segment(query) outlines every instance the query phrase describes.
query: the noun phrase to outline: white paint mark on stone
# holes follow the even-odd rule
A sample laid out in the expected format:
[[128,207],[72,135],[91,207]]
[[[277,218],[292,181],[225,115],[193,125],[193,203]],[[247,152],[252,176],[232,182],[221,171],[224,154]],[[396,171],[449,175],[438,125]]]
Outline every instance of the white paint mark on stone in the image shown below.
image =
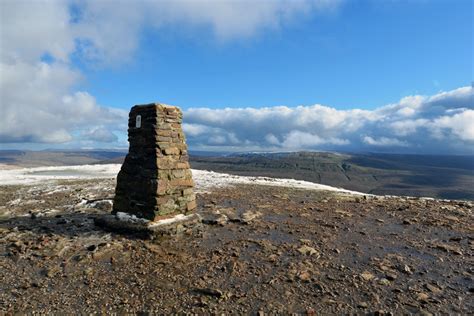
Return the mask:
[[141,115],[137,115],[136,118],[136,128],[141,128]]

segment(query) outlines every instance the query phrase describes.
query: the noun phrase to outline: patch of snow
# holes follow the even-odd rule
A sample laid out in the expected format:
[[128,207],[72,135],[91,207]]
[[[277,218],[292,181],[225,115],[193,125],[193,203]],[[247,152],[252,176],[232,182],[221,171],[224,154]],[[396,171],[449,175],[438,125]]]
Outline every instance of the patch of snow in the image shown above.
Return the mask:
[[80,207],[86,205],[88,201],[87,199],[81,199],[81,201],[74,206],[76,207]]
[[96,208],[98,205],[103,204],[108,204],[109,206],[113,206],[113,201],[110,199],[101,199],[103,200],[99,200],[91,203],[89,205],[90,208]]
[[247,184],[264,185],[295,188],[315,190],[333,191],[343,193],[363,195],[364,193],[342,189],[306,181],[291,179],[283,179],[264,177],[260,177],[240,176],[201,170],[194,170],[193,168],[192,173],[196,185],[195,187],[197,192],[204,192],[215,187],[223,187],[236,184]]
[[9,201],[7,205],[9,206],[13,206],[18,205],[22,202],[22,199],[20,198],[16,198],[18,199],[12,200],[10,202]]
[[158,227],[159,226],[171,224],[177,222],[183,221],[194,216],[196,215],[194,214],[186,215],[182,214],[178,214],[173,217],[159,220],[157,221],[152,221],[142,218],[136,217],[135,215],[129,214],[122,212],[117,212],[116,214],[116,218],[121,221],[123,221],[131,223],[144,225],[150,228]]
[[[31,211],[31,214],[35,214],[33,215],[37,217],[42,217],[48,215],[55,214],[60,212],[60,210],[56,209],[47,209],[45,210],[35,210]],[[30,214],[24,214],[24,216],[28,216]]]
[[89,165],[44,167],[28,168],[24,168],[5,170],[0,170],[0,185],[16,185],[20,184],[27,185],[32,185],[44,183],[46,181],[62,180],[81,179],[108,178],[115,178],[119,171],[121,166],[120,164],[105,164],[103,165]]
[[153,222],[148,225],[150,227],[155,227],[163,225],[169,224],[183,220],[184,220],[189,217],[192,217],[193,215],[194,214],[189,215],[179,214],[175,216],[174,217],[160,220]]
[[116,217],[120,220],[135,223],[147,223],[150,221],[148,220],[143,218],[139,218],[134,215],[122,212],[117,212],[116,215]]
[[57,186],[57,187],[45,193],[45,195],[51,195],[55,193],[67,191],[71,191],[69,190],[71,189],[65,186]]

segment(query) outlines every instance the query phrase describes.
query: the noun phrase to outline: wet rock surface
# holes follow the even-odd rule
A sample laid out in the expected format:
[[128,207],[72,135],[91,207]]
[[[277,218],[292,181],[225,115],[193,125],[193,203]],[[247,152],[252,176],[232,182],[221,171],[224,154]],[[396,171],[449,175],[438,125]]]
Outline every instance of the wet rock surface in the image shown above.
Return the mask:
[[309,314],[320,313],[367,313],[371,314],[434,313],[469,313],[474,309],[473,294],[473,252],[474,244],[472,204],[468,202],[353,196],[328,192],[250,185],[240,185],[197,194],[198,212],[203,218],[203,228],[156,240],[146,240],[140,236],[111,233],[94,226],[94,219],[109,213],[115,184],[114,180],[86,180],[82,181],[63,181],[43,186],[0,186],[0,310],[4,312],[124,312],[269,313],[284,312]]

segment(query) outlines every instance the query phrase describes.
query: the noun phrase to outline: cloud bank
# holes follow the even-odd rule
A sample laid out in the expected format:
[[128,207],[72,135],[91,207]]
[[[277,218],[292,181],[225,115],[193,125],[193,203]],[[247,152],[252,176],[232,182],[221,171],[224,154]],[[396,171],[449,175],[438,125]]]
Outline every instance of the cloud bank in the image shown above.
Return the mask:
[[[73,59],[81,61],[87,67],[114,67],[130,60],[140,45],[141,34],[145,28],[157,30],[167,27],[173,27],[184,32],[200,32],[215,40],[226,41],[248,38],[266,30],[275,30],[314,12],[332,10],[338,6],[340,0],[286,0],[264,1],[236,0],[227,1],[189,0],[158,1],[142,0],[133,1],[123,0],[113,1],[39,0],[35,1],[15,0],[0,1],[1,26],[0,31],[1,48],[0,53],[0,143],[51,143],[104,146],[117,141],[117,134],[126,130],[126,112],[99,104],[90,93],[75,88],[85,79],[81,71],[74,66]],[[216,135],[210,140],[217,144],[225,140]]]
[[319,105],[290,107],[284,106],[260,108],[231,108],[219,109],[199,108],[186,110],[184,128],[189,142],[196,148],[207,149],[244,150],[339,150],[426,153],[451,154],[474,154],[474,95],[472,87],[468,86],[430,96],[408,96],[396,103],[380,107],[374,110],[338,110],[329,106]]

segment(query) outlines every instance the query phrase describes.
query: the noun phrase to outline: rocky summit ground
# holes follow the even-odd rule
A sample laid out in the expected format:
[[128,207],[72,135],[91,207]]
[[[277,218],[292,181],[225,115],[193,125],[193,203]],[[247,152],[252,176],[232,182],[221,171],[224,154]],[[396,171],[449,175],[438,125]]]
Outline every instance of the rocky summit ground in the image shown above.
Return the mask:
[[243,184],[209,190],[198,194],[198,210],[206,223],[197,231],[152,241],[105,231],[94,225],[94,219],[110,212],[115,183],[112,179],[52,181],[44,185],[0,186],[0,312],[78,313],[131,312],[170,313],[290,313],[313,314],[354,313],[367,314],[454,313],[469,314],[474,310],[473,257],[473,203],[422,199],[352,195],[334,192]]

